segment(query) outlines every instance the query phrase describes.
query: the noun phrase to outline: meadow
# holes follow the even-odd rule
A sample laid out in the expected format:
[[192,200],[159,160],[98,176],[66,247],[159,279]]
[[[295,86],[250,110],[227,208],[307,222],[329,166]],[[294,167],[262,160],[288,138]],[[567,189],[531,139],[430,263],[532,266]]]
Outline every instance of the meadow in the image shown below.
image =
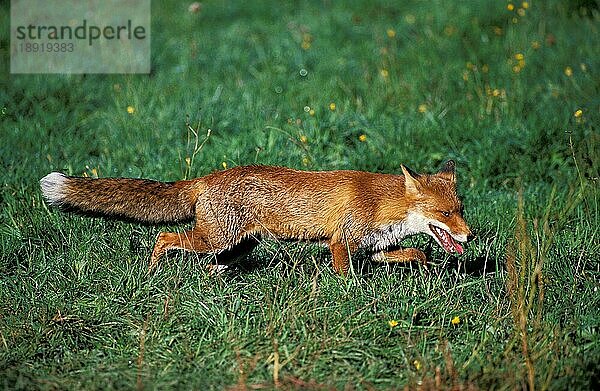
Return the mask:
[[[152,3],[152,72],[148,75],[10,75],[9,28],[0,30],[0,384],[3,389],[369,389],[597,389],[600,385],[600,250],[598,209],[600,85],[599,9],[594,1],[347,1],[249,2],[218,0],[204,2],[199,12],[190,12],[188,2],[168,0]],[[183,230],[185,226],[157,227],[66,214],[45,205],[37,181],[51,171],[94,177],[141,177],[170,181],[200,176],[237,165],[268,164],[311,170],[354,169],[400,174],[400,163],[420,172],[434,172],[448,159],[455,159],[466,219],[477,236],[460,258],[446,254],[429,238],[417,236],[404,241],[425,250],[430,260],[427,270],[417,264],[387,265],[355,258],[350,276],[335,275],[328,252],[315,244],[266,241],[222,275],[208,275],[210,257],[173,251],[155,272],[147,274],[149,254],[160,230]],[[9,26],[9,5],[0,7],[2,26]]]

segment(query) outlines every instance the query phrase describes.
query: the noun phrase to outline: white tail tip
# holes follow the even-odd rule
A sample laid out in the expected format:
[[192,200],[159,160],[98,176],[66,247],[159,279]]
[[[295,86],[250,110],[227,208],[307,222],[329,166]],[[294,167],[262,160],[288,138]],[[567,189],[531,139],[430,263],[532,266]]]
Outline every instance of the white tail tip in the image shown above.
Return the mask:
[[63,174],[56,172],[52,172],[41,179],[40,182],[41,189],[44,196],[49,203],[55,205],[63,203],[65,195],[65,185],[68,178]]

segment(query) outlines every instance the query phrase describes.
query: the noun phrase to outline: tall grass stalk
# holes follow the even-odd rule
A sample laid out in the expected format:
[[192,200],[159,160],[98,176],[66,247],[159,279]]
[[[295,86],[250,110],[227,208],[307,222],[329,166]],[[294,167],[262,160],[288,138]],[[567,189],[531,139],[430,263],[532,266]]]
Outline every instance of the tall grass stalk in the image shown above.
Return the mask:
[[[507,257],[507,275],[506,285],[509,298],[511,311],[515,328],[512,340],[507,351],[516,344],[520,344],[525,373],[527,388],[533,391],[537,388],[547,389],[553,375],[553,369],[547,372],[540,387],[535,386],[541,383],[540,375],[536,373],[536,357],[541,357],[545,351],[549,348],[546,343],[546,334],[550,331],[556,336],[556,326],[550,326],[544,322],[544,309],[545,287],[544,266],[548,259],[557,234],[564,226],[569,217],[581,202],[586,192],[586,186],[581,186],[578,191],[573,189],[567,194],[562,208],[557,208],[557,189],[554,187],[541,217],[529,218],[526,212],[523,193],[519,190],[517,203],[515,232],[512,241],[508,244]],[[521,377],[517,369],[517,379]]]

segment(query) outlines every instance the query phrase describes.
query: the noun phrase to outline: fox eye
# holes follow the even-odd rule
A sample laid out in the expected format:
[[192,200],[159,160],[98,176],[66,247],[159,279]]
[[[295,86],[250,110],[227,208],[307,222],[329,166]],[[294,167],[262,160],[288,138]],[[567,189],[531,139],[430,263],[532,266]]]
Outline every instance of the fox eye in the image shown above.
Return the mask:
[[445,217],[450,217],[451,212],[447,211],[441,211],[441,214]]

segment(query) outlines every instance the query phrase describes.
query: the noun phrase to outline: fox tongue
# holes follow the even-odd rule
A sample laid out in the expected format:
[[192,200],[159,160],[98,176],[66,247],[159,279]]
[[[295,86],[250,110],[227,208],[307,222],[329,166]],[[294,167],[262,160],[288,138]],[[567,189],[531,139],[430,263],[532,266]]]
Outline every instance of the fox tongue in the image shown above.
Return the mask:
[[443,246],[446,251],[451,253],[456,252],[459,254],[463,254],[464,250],[462,246],[452,238],[452,236],[446,231],[437,227],[436,228],[437,232],[442,240],[441,241]]
[[452,239],[454,247],[457,253],[462,255],[464,251],[463,247],[457,242]]

